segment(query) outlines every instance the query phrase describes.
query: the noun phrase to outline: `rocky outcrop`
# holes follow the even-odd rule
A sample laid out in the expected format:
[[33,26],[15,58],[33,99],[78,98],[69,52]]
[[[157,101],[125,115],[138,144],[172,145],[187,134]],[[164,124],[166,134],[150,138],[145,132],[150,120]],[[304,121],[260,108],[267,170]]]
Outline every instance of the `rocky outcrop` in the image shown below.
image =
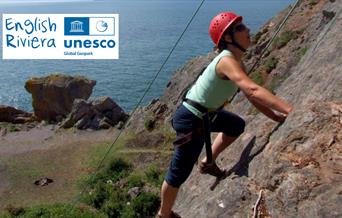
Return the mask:
[[13,107],[4,105],[0,105],[0,122],[6,122],[18,124],[19,123],[23,123],[32,122],[36,120],[36,119],[32,113],[29,113],[18,109]]
[[64,117],[71,112],[72,106],[75,99],[83,99],[87,100],[91,94],[92,90],[96,83],[96,81],[87,79],[87,78],[80,76],[74,76],[76,77],[60,74],[55,74],[45,77],[37,78],[33,78],[27,81],[25,85],[25,89],[32,94],[32,104],[34,111],[35,116],[41,120],[56,121],[60,121]]
[[[254,204],[260,199],[256,212],[258,217],[342,217],[342,191],[341,187],[342,175],[341,155],[342,135],[342,88],[341,59],[339,55],[342,50],[341,38],[342,12],[342,1],[322,0],[302,0],[269,50],[264,56],[251,75],[253,79],[270,89],[275,93],[293,104],[294,110],[284,124],[278,125],[256,111],[240,92],[227,108],[243,117],[247,122],[245,133],[219,156],[218,163],[223,168],[232,169],[232,174],[218,185],[213,192],[208,189],[215,179],[209,176],[201,175],[195,169],[187,182],[182,186],[174,209],[184,217],[252,217]],[[206,62],[211,60],[205,57],[193,59],[183,68],[176,72],[162,97],[139,111],[133,118],[136,122],[131,122],[127,130],[136,131],[140,118],[140,123],[150,116],[153,124],[152,132],[167,123],[180,101],[184,89],[196,76],[188,80],[184,79],[191,70],[194,76],[200,74]],[[248,69],[253,64],[290,8],[288,8],[266,24],[254,38],[256,44],[249,50],[245,61]],[[150,135],[141,126],[139,137]]]
[[79,129],[107,129],[116,125],[119,124],[118,127],[120,128],[126,120],[128,116],[122,109],[122,108],[115,103],[111,98],[107,97],[101,97],[96,99],[88,101],[81,99],[76,99],[73,104],[72,110],[66,119],[62,122],[61,127],[66,128],[75,127]]

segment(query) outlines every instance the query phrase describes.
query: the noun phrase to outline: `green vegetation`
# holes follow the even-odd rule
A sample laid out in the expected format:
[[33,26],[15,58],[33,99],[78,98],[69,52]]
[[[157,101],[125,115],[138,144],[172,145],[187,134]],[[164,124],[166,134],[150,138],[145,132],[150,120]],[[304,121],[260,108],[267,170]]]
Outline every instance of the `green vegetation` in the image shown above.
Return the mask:
[[7,212],[6,214],[0,214],[4,217],[12,218],[16,217],[21,218],[38,218],[36,217],[45,218],[57,217],[80,218],[103,218],[107,217],[104,214],[92,209],[85,207],[74,207],[69,204],[56,204],[52,205],[48,205],[36,206],[26,209],[22,208],[16,208],[11,206],[6,208]]
[[145,183],[143,175],[141,175],[136,172],[134,173],[132,173],[127,179],[126,185],[128,189],[130,188],[137,187],[141,187],[139,188],[145,187],[143,186],[147,183]]
[[[150,190],[159,188],[162,181],[163,181],[162,172],[159,168],[154,165],[147,167],[146,171],[141,172],[137,170],[133,171],[132,165],[121,158],[115,158],[107,165],[101,171],[85,182],[87,186],[88,191],[81,196],[81,202],[85,203],[95,208],[110,217],[134,218],[137,217],[152,217],[156,212],[159,206],[160,201],[157,193],[144,191],[146,186]],[[130,189],[134,187],[139,187],[139,192],[136,197],[133,197],[128,194]]]
[[261,72],[258,70],[254,71],[253,71],[250,76],[250,77],[253,81],[259,85],[263,85],[264,84],[264,80],[263,80]]
[[167,145],[172,145],[176,138],[176,132],[173,130],[169,130],[167,129],[163,131],[163,136],[165,137],[164,142],[163,148],[164,147],[165,149]]
[[289,30],[288,31],[282,32],[279,36],[274,39],[273,44],[274,48],[280,49],[280,48],[284,47],[287,43],[293,39],[295,39],[297,37],[297,33],[293,31]]
[[0,130],[2,129],[6,129],[6,131],[11,132],[16,132],[21,130],[21,125],[17,124],[7,123],[8,122],[3,122],[1,123],[0,124]]
[[123,178],[128,176],[131,170],[132,166],[124,160],[120,158],[115,158],[101,171],[96,174],[92,175],[87,181],[86,179],[86,185],[92,188],[96,187],[99,184],[110,182],[113,183],[118,181]]
[[267,59],[264,65],[264,70],[265,68],[266,73],[270,73],[275,67],[276,69],[276,67],[278,63],[279,59],[275,58],[276,57],[272,57],[268,59]]
[[144,122],[144,126],[146,130],[151,131],[154,129],[155,125],[155,120],[153,118],[149,117],[147,118],[146,118]]
[[139,218],[154,217],[155,214],[159,207],[160,201],[158,196],[152,193],[148,192],[141,192],[140,195],[133,199],[133,200],[130,204],[126,206],[122,212],[121,217],[124,218]]
[[289,73],[285,73],[278,75],[274,75],[271,79],[267,87],[273,94],[277,94],[275,93],[275,89],[281,85],[289,75]]
[[306,53],[308,49],[307,47],[303,47],[305,48],[301,48],[298,53],[296,57],[296,63],[298,63]]
[[160,187],[164,179],[164,175],[160,168],[154,165],[150,165],[145,172],[145,176],[146,176],[148,182],[154,185]]
[[[10,179],[16,182],[16,187],[24,187],[18,190],[22,194],[0,203],[19,205],[24,207],[8,207],[7,211],[0,212],[0,217],[10,218],[15,217],[110,217],[151,217],[156,214],[160,202],[159,197],[159,192],[160,186],[163,180],[164,170],[155,161],[151,166],[145,162],[143,163],[144,167],[133,168],[135,165],[139,165],[144,158],[151,153],[157,158],[165,158],[170,155],[169,146],[165,146],[147,150],[145,149],[140,149],[136,152],[132,152],[124,146],[133,138],[129,133],[123,135],[108,155],[108,158],[102,163],[103,167],[97,171],[96,167],[108,149],[108,144],[102,142],[98,144],[93,144],[89,147],[76,145],[69,146],[54,150],[54,153],[35,153],[28,158],[17,159],[9,165]],[[36,191],[32,185],[33,181],[53,168],[58,173],[63,166],[70,166],[66,174],[62,173],[58,175],[60,179],[70,175],[74,185],[57,188],[53,199],[47,199],[41,196],[43,191]],[[166,128],[158,130],[158,134],[165,137],[164,145],[168,145],[175,139],[175,132]],[[84,191],[79,197],[75,209],[72,209],[70,205],[64,204],[55,204],[55,202],[67,202],[81,190]],[[57,158],[68,154],[71,158]],[[89,176],[85,175],[96,171],[96,174]],[[139,193],[134,193],[137,188]],[[78,156],[74,154],[85,154]],[[80,205],[86,209],[79,208]],[[68,190],[65,193],[62,189]],[[76,184],[78,180],[78,187]]]

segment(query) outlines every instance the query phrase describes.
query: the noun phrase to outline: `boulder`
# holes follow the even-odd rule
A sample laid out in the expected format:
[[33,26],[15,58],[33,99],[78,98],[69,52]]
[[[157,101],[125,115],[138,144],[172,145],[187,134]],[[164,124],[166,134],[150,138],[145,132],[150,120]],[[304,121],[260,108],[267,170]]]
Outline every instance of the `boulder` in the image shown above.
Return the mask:
[[71,113],[67,117],[62,123],[60,127],[65,128],[75,127],[79,129],[107,129],[116,125],[120,122],[125,122],[128,117],[128,115],[123,111],[121,107],[116,104],[111,98],[107,97],[100,97],[95,99],[87,101],[83,99],[76,99],[74,102]]
[[31,122],[35,121],[35,118],[32,113],[26,112],[22,110],[9,106],[4,105],[0,105],[0,122],[8,122],[17,124],[18,123],[24,123]]
[[32,104],[34,111],[35,116],[42,120],[55,121],[64,117],[70,113],[75,99],[83,99],[87,100],[89,98],[96,83],[96,81],[88,79],[82,76],[71,76],[60,74],[54,74],[46,77],[32,78],[25,83],[25,88],[28,92],[32,94]]

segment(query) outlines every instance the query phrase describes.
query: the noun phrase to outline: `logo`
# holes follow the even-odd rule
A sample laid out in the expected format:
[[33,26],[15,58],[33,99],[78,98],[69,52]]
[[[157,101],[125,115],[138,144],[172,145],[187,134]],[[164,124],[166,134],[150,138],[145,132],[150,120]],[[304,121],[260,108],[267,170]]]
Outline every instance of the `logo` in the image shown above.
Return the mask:
[[65,17],[64,20],[64,35],[89,35],[89,18],[83,17]]
[[91,17],[89,21],[90,27],[90,35],[98,35],[106,36],[104,35],[110,36],[114,36],[115,34],[115,19],[114,17],[108,18],[110,17],[101,17],[95,18],[97,17]]
[[105,21],[101,20],[97,22],[96,25],[96,29],[100,32],[104,32],[108,29],[108,25]]
[[3,14],[3,37],[3,59],[118,59],[119,55],[119,14]]

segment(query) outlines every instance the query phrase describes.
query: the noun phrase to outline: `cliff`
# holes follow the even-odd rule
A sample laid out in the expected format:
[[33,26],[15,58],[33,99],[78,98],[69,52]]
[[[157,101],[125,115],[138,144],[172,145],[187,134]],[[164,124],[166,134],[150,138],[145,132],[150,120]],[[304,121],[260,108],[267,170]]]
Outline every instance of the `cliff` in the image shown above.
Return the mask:
[[[342,217],[342,211],[342,174],[341,150],[342,128],[342,60],[340,56],[342,49],[342,2],[333,0],[303,0],[299,4],[270,48],[251,75],[254,80],[270,89],[275,93],[293,104],[294,110],[283,124],[279,125],[256,111],[241,93],[237,94],[227,109],[236,113],[245,118],[247,125],[245,132],[240,138],[221,154],[217,164],[223,168],[232,169],[233,173],[219,184],[213,192],[209,189],[215,178],[201,174],[194,168],[191,176],[180,191],[175,208],[183,217],[251,217],[253,213],[253,206],[257,201],[261,190],[260,200],[257,209],[258,217]],[[179,103],[184,90],[208,64],[214,55],[210,53],[207,57],[196,57],[176,72],[167,86],[164,95],[133,115],[126,130],[138,133],[140,138],[148,138],[150,145],[160,143],[157,132],[162,128],[170,128],[169,123],[172,114]],[[290,8],[288,8],[265,24],[254,37],[255,44],[247,53],[245,62],[248,68],[253,64]]]

